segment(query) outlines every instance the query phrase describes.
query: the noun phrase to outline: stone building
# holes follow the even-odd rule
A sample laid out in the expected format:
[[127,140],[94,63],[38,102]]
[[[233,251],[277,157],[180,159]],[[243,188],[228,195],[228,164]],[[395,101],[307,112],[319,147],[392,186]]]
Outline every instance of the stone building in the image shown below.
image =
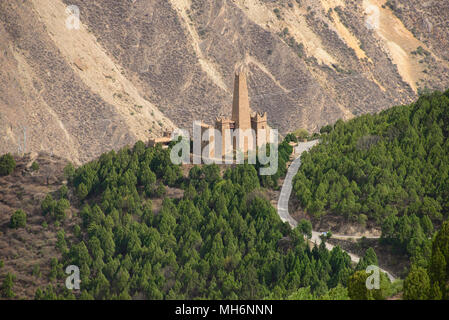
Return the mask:
[[[267,113],[252,112],[249,100],[246,75],[245,69],[240,67],[235,74],[232,111],[231,118],[221,117],[217,117],[213,126],[199,121],[194,122],[194,131],[200,133],[201,142],[198,142],[198,149],[196,152],[194,147],[192,157],[198,161],[203,157],[205,152],[207,158],[212,159],[222,159],[226,156],[232,155],[232,159],[236,153],[239,152],[246,156],[249,152],[256,151],[257,148],[271,142],[270,131],[267,121]],[[164,137],[150,140],[150,147],[159,143],[166,147],[171,141],[168,131]],[[204,148],[208,148],[207,152]]]
[[157,144],[161,144],[163,148],[168,148],[168,146],[172,140],[171,137],[171,132],[167,131],[165,131],[162,137],[155,138],[151,138],[149,141],[148,145],[151,147],[153,147],[157,145]]
[[226,155],[229,151],[236,152],[237,150],[246,154],[251,151],[253,151],[270,141],[270,130],[267,121],[267,113],[252,112],[250,107],[247,84],[246,73],[245,68],[241,67],[240,67],[235,74],[232,113],[231,118],[217,117],[215,123],[215,127],[221,135],[222,141],[222,155]]

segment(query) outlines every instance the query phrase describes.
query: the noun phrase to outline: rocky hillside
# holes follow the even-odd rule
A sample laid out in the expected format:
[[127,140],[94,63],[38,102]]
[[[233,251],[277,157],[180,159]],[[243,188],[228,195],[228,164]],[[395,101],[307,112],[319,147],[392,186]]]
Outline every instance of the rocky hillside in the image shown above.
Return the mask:
[[[231,110],[233,73],[237,64],[246,63],[249,68],[249,87],[252,109],[267,112],[270,125],[283,133],[303,127],[312,131],[339,118],[347,119],[359,114],[378,111],[389,106],[411,102],[422,88],[443,89],[449,85],[448,37],[447,24],[449,12],[447,1],[371,0],[356,1],[344,0],[123,0],[117,1],[95,0],[31,0],[27,1],[2,1],[0,9],[0,153],[45,150],[77,162],[84,162],[111,148],[115,149],[139,139],[145,140],[175,126],[191,128],[193,120],[203,120],[210,123],[219,114],[229,115]],[[81,23],[79,29],[66,28],[66,21],[70,13],[65,8],[75,4],[79,9]],[[23,147],[24,133],[27,141]]]
[[[16,298],[23,298],[32,299],[38,286],[44,287],[49,283],[48,276],[51,270],[50,263],[52,258],[60,258],[60,253],[56,250],[57,232],[64,229],[69,239],[73,239],[73,225],[80,222],[78,217],[69,212],[67,222],[58,228],[47,218],[42,215],[41,204],[47,193],[57,193],[59,188],[64,184],[63,168],[67,165],[67,161],[58,157],[43,153],[32,153],[16,159],[17,166],[11,175],[4,177],[0,177],[0,259],[4,264],[0,271],[3,277],[8,271],[16,275],[15,288]],[[20,209],[27,213],[26,228],[10,229],[10,219],[12,214]],[[30,167],[34,161],[39,164],[39,170],[34,170]]]

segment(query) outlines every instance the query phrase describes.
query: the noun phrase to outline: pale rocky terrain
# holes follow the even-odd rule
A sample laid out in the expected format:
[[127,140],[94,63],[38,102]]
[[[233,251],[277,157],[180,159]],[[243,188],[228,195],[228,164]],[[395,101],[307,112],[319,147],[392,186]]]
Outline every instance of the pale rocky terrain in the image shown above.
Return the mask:
[[[78,163],[87,161],[110,149],[116,149],[140,139],[145,141],[175,127],[191,129],[193,119],[212,123],[219,114],[230,115],[235,66],[245,63],[249,66],[248,83],[252,110],[268,112],[269,125],[283,133],[301,128],[316,131],[323,125],[365,113],[376,112],[392,106],[412,102],[423,88],[443,90],[449,88],[449,34],[448,27],[449,7],[447,1],[387,0],[245,0],[13,0],[0,2],[0,152],[46,151]],[[77,31],[66,27],[68,5],[79,6],[81,23]],[[26,129],[26,144],[24,149],[23,138]]]

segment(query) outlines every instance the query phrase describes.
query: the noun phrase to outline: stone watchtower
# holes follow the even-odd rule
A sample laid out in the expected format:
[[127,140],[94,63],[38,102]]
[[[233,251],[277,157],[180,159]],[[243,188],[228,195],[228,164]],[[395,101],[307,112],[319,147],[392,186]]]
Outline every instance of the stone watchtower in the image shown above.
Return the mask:
[[235,123],[235,127],[244,130],[251,129],[250,111],[247,84],[245,72],[244,68],[240,67],[235,73],[234,90],[233,102],[232,113],[232,119]]
[[222,156],[224,156],[234,150],[234,146],[231,141],[231,133],[233,129],[234,131],[235,126],[235,122],[230,119],[227,119],[223,117],[217,117],[215,123],[215,129],[217,129],[221,134],[221,139]]
[[268,142],[270,137],[270,131],[267,122],[267,114],[266,112],[262,113],[256,112],[251,116],[251,126],[254,131],[256,134],[256,143],[257,147],[261,147],[262,146]]
[[[239,150],[245,153],[249,151],[254,150],[267,142],[269,138],[269,128],[267,124],[267,113],[252,113],[249,102],[249,100],[245,68],[242,65],[235,74],[232,113],[231,119],[220,117],[216,118],[215,124],[215,128],[221,132],[222,136],[222,144],[223,156],[227,153],[225,149],[236,151],[239,144]],[[231,138],[230,134],[237,128],[242,135],[238,142]]]

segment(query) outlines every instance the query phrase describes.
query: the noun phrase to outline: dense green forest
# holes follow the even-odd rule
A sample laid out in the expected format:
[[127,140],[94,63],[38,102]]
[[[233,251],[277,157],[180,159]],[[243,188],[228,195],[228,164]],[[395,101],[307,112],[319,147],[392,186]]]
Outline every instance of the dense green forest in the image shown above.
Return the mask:
[[[323,245],[311,247],[306,239],[311,233],[311,223],[303,219],[295,229],[282,222],[266,196],[266,189],[279,189],[278,179],[286,175],[286,165],[292,151],[289,141],[296,141],[296,135],[289,134],[279,146],[279,171],[273,176],[258,176],[259,163],[220,167],[216,165],[193,166],[185,177],[181,167],[170,162],[170,148],[150,147],[139,141],[133,146],[106,153],[97,159],[77,168],[69,164],[64,170],[68,183],[45,197],[40,206],[47,223],[54,223],[58,230],[56,247],[62,258],[52,258],[49,279],[52,284],[37,289],[35,299],[302,299],[311,300],[384,299],[402,292],[405,299],[449,299],[449,222],[445,221],[449,211],[449,90],[443,94],[438,92],[421,96],[417,102],[407,106],[398,106],[375,115],[365,115],[346,122],[341,121],[321,129],[320,143],[302,156],[302,164],[294,181],[294,190],[304,210],[315,220],[331,214],[365,225],[369,221],[378,225],[382,231],[381,242],[392,244],[395,249],[410,255],[412,266],[405,280],[391,283],[385,274],[381,274],[380,289],[370,290],[366,288],[367,266],[379,264],[374,249],[369,248],[356,266],[352,265],[350,257],[337,246],[331,252]],[[69,264],[80,267],[81,291],[70,291],[63,286],[67,275],[64,271]],[[14,298],[15,274],[7,273],[0,288],[1,297]],[[22,228],[27,225],[26,214],[20,210],[11,215],[10,228]],[[6,154],[1,160],[6,175],[16,166]],[[167,192],[183,190],[180,197],[169,198]]]
[[404,282],[404,299],[413,300],[423,300],[430,299],[434,300],[449,299],[449,221],[445,221],[442,226],[433,239],[432,244],[432,251],[430,257],[427,262],[427,267],[425,268],[415,264],[412,267],[410,272]]
[[[65,239],[63,231],[58,236],[58,248],[62,253],[62,261],[52,261],[52,273],[55,278],[66,278],[62,266],[75,265],[81,267],[81,293],[77,298],[114,299],[142,298],[155,299],[238,299],[287,298],[303,287],[316,296],[335,295],[339,288],[344,288],[353,271],[349,256],[337,247],[330,252],[323,245],[311,249],[298,229],[292,230],[288,224],[281,222],[275,210],[264,196],[260,183],[274,184],[258,176],[256,166],[245,164],[227,168],[222,176],[218,165],[193,166],[186,179],[182,176],[180,167],[172,164],[169,157],[170,151],[161,147],[147,148],[140,141],[131,149],[125,148],[116,153],[112,151],[75,170],[70,166],[66,168],[70,189],[75,190],[80,203],[82,223],[73,230],[79,239],[71,242]],[[49,195],[42,203],[43,213],[58,223],[64,222],[67,205],[67,189],[53,196]],[[167,186],[184,188],[183,199],[164,199],[161,210],[155,215],[151,198],[163,196]],[[49,287],[36,291],[36,299],[74,298],[73,294]],[[292,150],[284,142],[285,153],[281,156],[285,162]]]
[[419,97],[417,102],[407,106],[398,106],[374,115],[364,115],[347,122],[339,121],[333,126],[322,127],[321,143],[310,152],[302,155],[302,165],[294,181],[294,189],[302,207],[308,213],[317,220],[327,214],[339,215],[350,221],[365,224],[369,219],[382,228],[382,240],[395,245],[397,249],[408,253],[416,264],[425,267],[431,254],[431,242],[429,238],[447,216],[449,211],[449,90],[444,93],[437,92]]

